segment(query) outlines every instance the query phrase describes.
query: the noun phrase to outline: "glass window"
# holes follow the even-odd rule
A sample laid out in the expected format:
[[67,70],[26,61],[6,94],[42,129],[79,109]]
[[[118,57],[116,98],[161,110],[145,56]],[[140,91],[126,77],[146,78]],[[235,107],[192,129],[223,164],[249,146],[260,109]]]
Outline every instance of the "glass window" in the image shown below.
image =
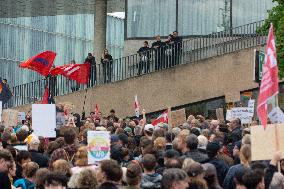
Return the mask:
[[156,35],[166,36],[176,30],[176,0],[128,0],[127,9],[128,7],[127,14],[127,38],[140,37],[152,37]]

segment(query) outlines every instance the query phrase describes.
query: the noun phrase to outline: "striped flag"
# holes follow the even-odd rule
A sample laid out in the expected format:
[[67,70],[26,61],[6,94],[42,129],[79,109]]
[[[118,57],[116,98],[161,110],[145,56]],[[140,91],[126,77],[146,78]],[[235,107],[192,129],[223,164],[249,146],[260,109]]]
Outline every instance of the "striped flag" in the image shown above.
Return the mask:
[[59,75],[59,74],[64,76],[69,79],[77,81],[78,83],[87,84],[89,80],[90,70],[90,65],[89,63],[85,63],[83,64],[70,64],[62,66],[57,67],[49,72],[54,76]]
[[136,118],[137,116],[139,119],[140,113],[139,109],[140,111],[140,109],[137,95],[135,95],[135,100],[134,105]]
[[156,126],[157,125],[160,123],[168,123],[168,110],[165,111],[156,119],[152,121],[152,125]]
[[278,76],[277,57],[275,43],[275,39],[273,31],[273,25],[271,24],[267,41],[267,44],[265,52],[265,63],[263,69],[263,73],[258,100],[257,112],[261,122],[265,130],[267,123],[267,101],[272,97],[278,94],[279,90],[278,83]]

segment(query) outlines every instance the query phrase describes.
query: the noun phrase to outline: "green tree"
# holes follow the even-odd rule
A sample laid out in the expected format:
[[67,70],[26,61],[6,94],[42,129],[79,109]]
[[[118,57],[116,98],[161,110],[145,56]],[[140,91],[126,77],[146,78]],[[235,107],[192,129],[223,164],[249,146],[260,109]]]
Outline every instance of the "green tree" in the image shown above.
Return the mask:
[[268,17],[265,21],[264,25],[261,27],[259,31],[265,32],[265,34],[268,34],[269,26],[270,28],[270,23],[273,23],[275,35],[276,35],[276,40],[277,58],[278,62],[279,74],[280,78],[283,78],[284,76],[284,0],[272,0],[278,4],[269,11],[268,12]]

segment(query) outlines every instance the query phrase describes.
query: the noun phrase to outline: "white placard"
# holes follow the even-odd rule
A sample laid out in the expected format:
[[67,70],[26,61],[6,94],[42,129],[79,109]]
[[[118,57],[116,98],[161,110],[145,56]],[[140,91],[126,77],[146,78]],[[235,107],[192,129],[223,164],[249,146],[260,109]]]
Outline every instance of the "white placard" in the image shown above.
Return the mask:
[[251,108],[245,107],[239,107],[235,108],[232,108],[231,113],[232,118],[238,118],[240,119],[242,124],[246,124],[251,123],[253,115],[253,111],[254,112]]
[[48,138],[52,138],[56,137],[56,131],[55,133],[56,123],[56,109],[55,104],[33,104],[32,107],[32,129],[34,130],[34,134],[38,136],[42,136]]
[[21,121],[26,119],[26,113],[24,112],[18,112],[18,121],[21,122]]
[[268,115],[269,119],[270,119],[271,123],[284,123],[284,114],[280,108],[279,107],[275,107]]
[[2,101],[0,101],[0,122],[2,122]]
[[88,164],[94,164],[103,160],[110,159],[110,133],[107,131],[88,131],[87,137],[88,145]]
[[227,121],[231,121],[232,117],[232,110],[227,110],[226,115],[226,119]]

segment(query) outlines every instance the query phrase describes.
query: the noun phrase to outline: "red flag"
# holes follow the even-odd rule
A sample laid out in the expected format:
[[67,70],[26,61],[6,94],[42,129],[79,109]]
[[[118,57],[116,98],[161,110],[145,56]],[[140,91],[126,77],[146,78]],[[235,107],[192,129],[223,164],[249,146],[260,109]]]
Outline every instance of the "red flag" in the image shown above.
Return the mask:
[[278,85],[278,75],[277,58],[274,35],[273,30],[273,25],[271,24],[267,41],[267,45],[265,51],[265,63],[263,69],[263,74],[261,82],[259,95],[258,97],[258,101],[257,112],[261,122],[265,130],[267,123],[267,101],[272,97],[278,94],[279,90]]
[[95,115],[98,116],[99,112],[99,108],[97,104],[96,103],[95,110]]
[[69,79],[77,81],[78,83],[87,84],[89,80],[90,70],[90,65],[89,63],[86,63],[82,64],[70,64],[62,66],[57,67],[49,72],[53,75],[55,75],[54,76],[59,74],[64,76]]
[[156,126],[157,125],[160,123],[168,123],[168,110],[165,111],[156,119],[152,121],[152,125]]
[[42,104],[48,104],[49,92],[48,87],[46,87],[45,90],[42,100]]
[[45,51],[35,56],[20,64],[19,67],[23,68],[27,68],[35,71],[46,77],[49,73],[54,61],[55,57],[56,57],[56,53],[51,51]]
[[135,95],[135,99],[134,106],[135,110],[134,108],[136,117],[140,118],[139,117],[140,113],[139,111],[140,107],[139,106],[138,99],[137,95]]

